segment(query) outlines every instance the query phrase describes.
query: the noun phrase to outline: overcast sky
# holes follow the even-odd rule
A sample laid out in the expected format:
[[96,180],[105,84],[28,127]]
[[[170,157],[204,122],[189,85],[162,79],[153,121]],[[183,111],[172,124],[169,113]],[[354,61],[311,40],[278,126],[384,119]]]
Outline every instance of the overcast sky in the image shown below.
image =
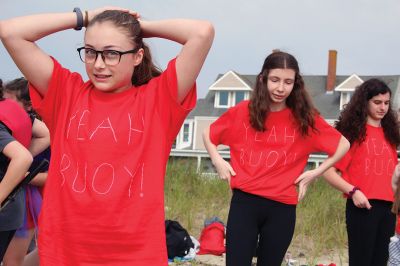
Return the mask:
[[[234,0],[108,0],[83,1],[67,0],[0,0],[0,19],[29,14],[44,12],[60,12],[71,11],[75,7],[79,7],[83,10],[108,5],[120,6],[136,10],[142,15],[143,19],[153,20],[182,17],[210,20],[214,24],[216,32],[215,41],[198,80],[198,97],[203,98],[218,74],[233,70],[241,74],[258,74],[265,57],[275,48],[290,52],[298,59],[302,73],[307,75],[327,73],[328,49],[338,50],[337,75],[348,75],[355,73],[362,75],[383,75],[400,74],[400,0],[394,0]],[[67,68],[82,73],[86,77],[83,66],[75,49],[83,44],[83,31],[67,30],[37,42],[45,51],[55,57]],[[162,68],[179,52],[180,46],[165,40],[150,39],[149,43],[156,63]],[[2,45],[0,45],[0,76],[5,82],[21,76]]]

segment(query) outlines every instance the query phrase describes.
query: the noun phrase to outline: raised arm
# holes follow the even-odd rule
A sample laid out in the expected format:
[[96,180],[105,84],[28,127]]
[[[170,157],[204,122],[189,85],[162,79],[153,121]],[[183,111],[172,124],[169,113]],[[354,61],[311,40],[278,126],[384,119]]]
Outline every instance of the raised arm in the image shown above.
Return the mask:
[[140,23],[145,37],[156,37],[163,38],[177,42],[183,45],[183,47],[177,57],[176,66],[178,85],[178,100],[182,102],[193,85],[199,73],[213,42],[214,34],[214,28],[210,22],[198,20],[180,19],[172,19],[174,20],[152,21],[141,21]]
[[0,183],[0,205],[8,195],[17,185],[23,178],[32,162],[33,158],[29,151],[22,145],[16,141],[12,141],[5,146],[2,152],[4,155],[10,159],[9,165],[5,174],[3,178]]
[[[76,28],[77,24],[77,15],[73,11],[64,13],[56,13],[40,14],[13,18],[8,20],[0,21],[0,38],[12,58],[17,66],[24,75],[26,79],[36,87],[42,96],[46,95],[49,81],[51,77],[53,69],[53,62],[47,54],[34,43],[44,37],[63,30]],[[109,6],[96,9],[88,12],[88,19],[105,10],[109,9],[131,12],[127,9]],[[137,15],[132,10],[131,15]]]
[[33,84],[44,97],[46,93],[48,85],[53,69],[53,63],[49,55],[48,55],[35,44],[36,41],[46,36],[56,32],[75,27],[77,22],[76,14],[72,12],[64,13],[42,14],[13,18],[8,20],[0,21],[0,37],[2,42],[17,66],[29,82]]
[[320,166],[312,170],[307,171],[302,174],[296,179],[295,183],[299,185],[299,199],[303,198],[306,192],[308,185],[316,178],[321,175],[343,157],[350,148],[350,144],[345,137],[341,136],[339,143],[336,150],[334,154],[326,159]]
[[236,174],[232,167],[228,162],[224,160],[217,150],[217,146],[212,143],[209,136],[210,130],[209,126],[203,131],[202,138],[203,136],[203,141],[207,151],[209,153],[211,160],[217,171],[220,178],[223,179],[227,179],[230,184],[230,180],[231,176],[235,176]]

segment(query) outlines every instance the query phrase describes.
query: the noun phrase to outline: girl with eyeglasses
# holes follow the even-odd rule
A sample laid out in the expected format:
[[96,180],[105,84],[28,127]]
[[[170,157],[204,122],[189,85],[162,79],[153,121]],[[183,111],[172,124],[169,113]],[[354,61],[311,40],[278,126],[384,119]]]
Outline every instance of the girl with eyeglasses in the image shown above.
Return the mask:
[[[250,101],[243,101],[226,112],[206,129],[203,134],[205,146],[220,177],[228,180],[233,193],[227,223],[226,252],[226,266],[250,266],[257,248],[257,266],[280,266],[293,235],[296,218],[296,205],[304,196],[309,184],[344,155],[349,147],[348,141],[336,130],[325,122],[313,105],[304,85],[297,61],[292,55],[284,52],[274,52],[267,57],[258,76]],[[309,155],[314,152],[325,152],[330,155],[319,167],[303,172]],[[218,152],[217,147],[220,143],[229,146],[231,158],[230,163],[224,160]],[[298,191],[295,190],[298,183]]]
[[[30,83],[30,89],[33,105],[50,129],[52,154],[39,225],[39,247],[40,265],[167,265],[167,257],[164,221],[164,175],[171,146],[186,116],[196,103],[196,89],[195,82],[213,41],[214,27],[207,21],[180,19],[157,21],[143,21],[137,12],[121,8],[107,7],[83,12],[76,7],[73,12],[27,16],[0,22],[0,38],[15,62]],[[58,61],[44,53],[35,43],[39,39],[59,31],[73,28],[78,29],[85,25],[84,47],[78,51],[85,65],[89,81],[83,81],[80,75],[62,67]],[[151,37],[159,37],[183,44],[178,56],[170,61],[166,70],[162,72],[153,65],[150,52],[143,39]]]

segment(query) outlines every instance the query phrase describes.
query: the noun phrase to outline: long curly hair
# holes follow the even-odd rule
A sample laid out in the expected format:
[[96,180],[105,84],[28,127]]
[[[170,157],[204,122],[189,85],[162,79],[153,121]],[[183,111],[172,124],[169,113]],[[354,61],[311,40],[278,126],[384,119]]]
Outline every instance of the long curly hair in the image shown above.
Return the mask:
[[143,41],[143,35],[141,29],[140,24],[138,20],[128,13],[116,10],[107,10],[97,15],[92,19],[90,21],[87,28],[92,26],[97,23],[110,22],[114,24],[118,28],[125,32],[127,36],[136,46],[144,50],[144,55],[141,63],[136,67],[132,77],[132,85],[139,86],[148,83],[152,78],[160,75],[162,71],[154,64],[152,60],[152,56],[149,48]]
[[[376,95],[388,93],[392,95],[390,88],[383,81],[373,78],[364,82],[359,86],[356,89],[348,104],[344,108],[340,115],[338,120],[335,124],[336,129],[342,133],[344,137],[348,139],[351,144],[356,143],[362,143],[366,137],[366,126],[368,114],[368,101]],[[390,100],[388,112],[381,121],[381,125],[383,129],[386,140],[391,144],[397,147],[400,143],[400,139],[399,124],[396,113],[392,108],[392,104]]]
[[279,51],[280,52],[274,52],[268,56],[265,60],[260,73],[257,76],[257,81],[251,95],[249,107],[250,119],[250,123],[253,128],[258,131],[265,131],[265,121],[270,111],[271,100],[269,94],[267,86],[268,76],[271,70],[276,69],[291,69],[295,71],[295,77],[294,86],[292,91],[286,100],[286,105],[291,109],[300,132],[302,136],[308,136],[310,128],[316,131],[314,117],[318,112],[315,108],[308,93],[305,88],[304,81],[300,73],[298,63],[294,56],[288,53]]

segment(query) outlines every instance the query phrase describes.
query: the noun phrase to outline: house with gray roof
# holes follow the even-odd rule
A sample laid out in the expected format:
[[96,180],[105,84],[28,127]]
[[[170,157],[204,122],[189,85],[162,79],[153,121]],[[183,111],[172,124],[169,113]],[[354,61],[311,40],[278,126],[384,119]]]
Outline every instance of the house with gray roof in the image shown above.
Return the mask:
[[[212,172],[209,161],[209,157],[205,149],[202,139],[202,131],[213,122],[230,107],[234,106],[241,101],[249,99],[251,91],[255,84],[257,75],[246,75],[240,74],[234,71],[229,71],[224,74],[218,75],[214,83],[209,87],[209,91],[204,99],[198,99],[196,107],[187,117],[176,139],[175,143],[171,152],[171,156],[180,157],[193,157],[197,158],[198,171],[203,172]],[[316,107],[329,124],[333,125],[337,119],[344,105],[348,103],[356,88],[364,81],[371,78],[378,78],[384,81],[391,89],[393,94],[392,99],[394,108],[398,110],[400,106],[400,75],[374,76],[368,76],[355,74],[347,75],[336,75],[336,61],[337,51],[331,50],[329,54],[327,75],[303,75],[305,85]],[[309,159],[309,162],[317,166],[327,157],[323,154],[312,154]],[[220,153],[224,158],[229,159],[229,148],[219,145]]]

